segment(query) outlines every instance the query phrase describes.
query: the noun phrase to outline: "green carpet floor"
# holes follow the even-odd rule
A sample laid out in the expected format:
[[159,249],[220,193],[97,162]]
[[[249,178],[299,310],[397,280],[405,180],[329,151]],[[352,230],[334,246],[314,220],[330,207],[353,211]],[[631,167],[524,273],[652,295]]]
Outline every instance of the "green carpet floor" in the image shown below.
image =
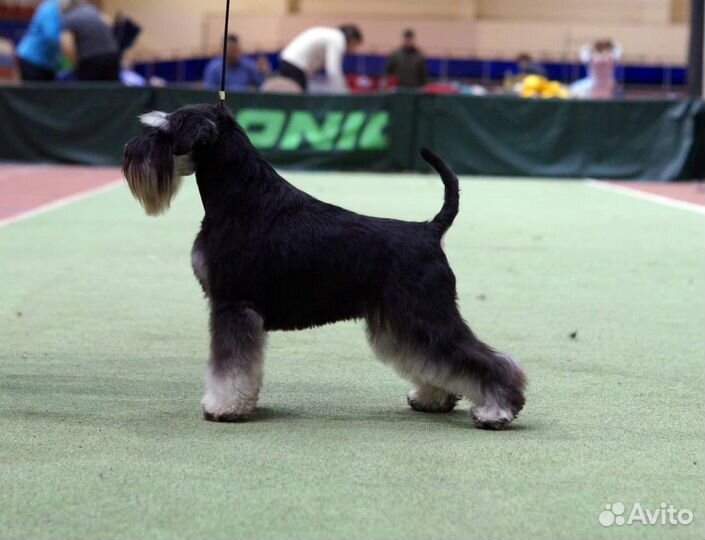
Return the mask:
[[[305,332],[272,334],[267,351],[265,382],[257,421],[234,425],[202,422],[199,403],[208,344],[206,304],[190,269],[190,249],[202,212],[193,182],[187,182],[167,216],[148,219],[124,187],[0,230],[0,539],[413,539],[702,538],[705,534],[705,220],[704,216],[598,190],[578,182],[463,180],[460,215],[446,239],[446,251],[457,276],[462,313],[481,338],[521,359],[530,379],[527,407],[509,432],[485,432],[472,428],[467,403],[450,415],[428,415],[408,410],[404,398],[409,385],[372,357],[360,323],[345,323]],[[291,174],[291,181],[318,197],[364,213],[416,220],[431,218],[441,205],[442,184],[433,176]],[[662,501],[695,513],[689,526],[639,525],[604,528],[597,521],[606,504],[616,502],[656,509]]]

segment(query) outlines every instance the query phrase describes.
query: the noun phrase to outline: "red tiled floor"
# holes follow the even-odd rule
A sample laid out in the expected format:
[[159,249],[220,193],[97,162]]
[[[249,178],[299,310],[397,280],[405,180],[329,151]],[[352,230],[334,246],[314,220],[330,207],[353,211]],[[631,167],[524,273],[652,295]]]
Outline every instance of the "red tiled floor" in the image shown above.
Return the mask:
[[36,165],[0,165],[0,220],[14,217],[47,204],[118,181],[121,177],[120,169],[116,168],[72,166]]
[[648,182],[612,181],[608,183],[630,189],[673,199],[679,201],[705,206],[705,185],[701,182],[668,182],[664,183]]

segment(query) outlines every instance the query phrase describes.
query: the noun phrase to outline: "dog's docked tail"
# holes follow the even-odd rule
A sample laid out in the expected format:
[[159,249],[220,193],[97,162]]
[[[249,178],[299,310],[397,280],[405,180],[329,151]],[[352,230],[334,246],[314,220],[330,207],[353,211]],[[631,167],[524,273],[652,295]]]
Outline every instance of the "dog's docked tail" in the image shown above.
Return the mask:
[[443,235],[450,227],[458,213],[459,209],[459,183],[456,175],[444,161],[436,154],[426,148],[421,148],[420,153],[424,160],[436,170],[441,177],[445,188],[444,203],[440,212],[433,219],[430,223]]

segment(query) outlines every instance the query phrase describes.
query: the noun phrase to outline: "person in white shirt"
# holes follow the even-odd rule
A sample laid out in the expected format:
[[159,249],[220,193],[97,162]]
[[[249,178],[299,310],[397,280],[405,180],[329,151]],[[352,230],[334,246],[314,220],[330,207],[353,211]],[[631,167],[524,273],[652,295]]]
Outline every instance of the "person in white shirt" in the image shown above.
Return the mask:
[[592,45],[584,45],[580,51],[581,62],[587,66],[587,78],[574,82],[571,86],[571,93],[576,97],[596,99],[610,99],[614,97],[616,92],[615,68],[622,55],[622,47],[607,39],[597,41]]
[[280,76],[294,81],[304,92],[308,86],[308,76],[325,67],[330,88],[335,92],[346,92],[348,88],[343,72],[343,59],[346,52],[353,52],[363,41],[362,33],[357,26],[346,24],[338,28],[322,27],[313,27],[298,35],[281,53],[280,66]]

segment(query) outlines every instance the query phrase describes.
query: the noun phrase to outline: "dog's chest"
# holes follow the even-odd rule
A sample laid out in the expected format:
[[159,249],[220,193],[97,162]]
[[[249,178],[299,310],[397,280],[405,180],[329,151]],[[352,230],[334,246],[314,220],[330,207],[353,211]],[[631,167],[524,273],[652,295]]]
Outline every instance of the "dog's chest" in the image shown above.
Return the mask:
[[193,271],[195,276],[201,285],[206,295],[209,295],[208,276],[208,266],[204,251],[201,246],[198,237],[193,246],[191,254],[191,262]]

